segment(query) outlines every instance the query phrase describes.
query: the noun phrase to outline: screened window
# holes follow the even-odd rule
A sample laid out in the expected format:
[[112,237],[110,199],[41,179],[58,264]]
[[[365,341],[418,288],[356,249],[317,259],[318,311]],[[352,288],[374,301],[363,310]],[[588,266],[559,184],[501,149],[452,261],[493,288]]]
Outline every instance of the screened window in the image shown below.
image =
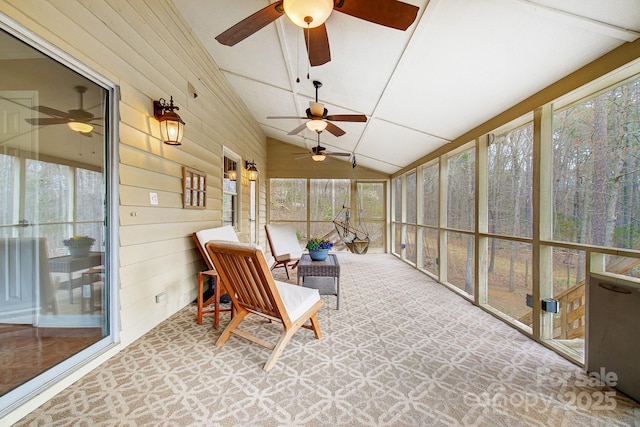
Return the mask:
[[350,225],[358,230],[358,237],[363,238],[368,234],[370,241],[368,248],[383,249],[385,244],[386,207],[385,196],[385,184],[380,182],[358,182],[356,187],[358,192],[354,202],[351,192],[352,181],[348,179],[296,179],[274,178],[269,180],[270,190],[270,204],[269,219],[270,223],[285,222],[290,224],[297,230],[299,239],[302,245],[308,237],[323,237],[332,233],[331,239],[338,239],[334,220],[345,221],[347,211]]
[[451,228],[470,231],[474,229],[475,217],[475,147],[452,156],[448,158],[448,184],[447,189],[448,193],[447,202],[447,226]]
[[393,221],[392,225],[393,245],[392,252],[401,256],[403,247],[402,232],[403,225],[402,224],[403,211],[402,198],[402,177],[396,177],[393,181]]
[[394,222],[402,222],[402,181],[401,177],[395,178],[393,183],[394,211]]
[[385,196],[385,187],[384,183],[357,182],[357,200],[356,207],[359,212],[359,219],[361,227],[369,234],[370,242],[370,248],[376,248],[383,249],[385,244],[385,209],[386,205]]
[[307,179],[270,179],[270,222],[288,222],[296,229],[299,241],[304,243],[307,238]]
[[315,237],[322,237],[334,230],[334,226],[333,221],[340,212],[345,208],[350,207],[350,179],[310,179],[310,192],[309,196],[311,225],[310,236]]
[[406,175],[405,179],[406,187],[406,222],[410,224],[415,224],[417,216],[416,214],[417,200],[416,187],[417,183],[416,172],[415,170]]
[[475,260],[475,240],[473,235],[455,232],[446,232],[447,240],[447,281],[469,295],[473,295],[475,279],[474,258]]
[[438,229],[422,228],[422,245],[423,243],[422,251],[423,261],[422,267],[433,274],[439,274],[439,269],[438,250],[439,246],[438,237]]
[[532,237],[532,183],[533,175],[532,171],[533,151],[533,124],[529,123],[516,129],[490,136],[488,151],[488,219],[489,233],[521,237]]
[[640,248],[640,114],[640,77],[578,103],[553,113],[553,236],[554,240],[621,248]]
[[424,225],[438,226],[439,222],[439,164],[437,163],[424,167],[422,171],[423,189],[423,205],[422,209],[423,215],[422,221]]
[[531,308],[526,305],[526,295],[532,291],[532,244],[493,238],[489,241],[489,255],[490,261],[487,278],[488,294],[487,303],[501,312],[514,319],[519,319],[531,314]]
[[307,196],[306,179],[270,179],[270,221],[306,221],[307,215],[306,202]]

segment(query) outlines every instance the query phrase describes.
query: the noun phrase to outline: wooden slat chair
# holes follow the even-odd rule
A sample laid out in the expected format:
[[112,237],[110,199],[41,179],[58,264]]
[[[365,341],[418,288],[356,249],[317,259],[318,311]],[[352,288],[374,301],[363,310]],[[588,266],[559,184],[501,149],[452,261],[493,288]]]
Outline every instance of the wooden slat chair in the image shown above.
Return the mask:
[[[214,314],[214,328],[218,329],[220,313],[230,311],[233,318],[233,313],[232,308],[224,309],[220,309],[220,298],[222,291],[225,287],[218,276],[212,260],[205,248],[205,244],[211,240],[226,240],[238,242],[238,238],[232,226],[228,226],[218,227],[200,230],[191,234],[202,256],[206,263],[208,270],[199,272],[198,277],[197,314],[197,323],[202,325],[203,315],[210,314]],[[204,287],[203,283],[206,277],[212,277],[214,280],[214,293],[204,300]],[[213,305],[213,310],[205,310],[209,305]]]
[[[317,311],[324,304],[317,290],[294,285],[274,280],[262,250],[258,247],[247,244],[224,241],[211,241],[206,244],[206,249],[229,292],[236,314],[216,342],[218,349],[226,343],[232,333],[272,350],[272,352],[263,369],[268,372],[276,362],[285,347],[295,332],[302,327],[313,330],[317,340],[322,337],[317,318]],[[249,313],[282,323],[284,330],[277,343],[273,345],[237,327]],[[308,319],[311,325],[305,325]]]
[[[203,314],[214,314],[214,328],[217,329],[219,325],[219,314],[222,312],[231,311],[231,318],[234,315],[233,308],[225,309],[221,309],[219,300],[222,292],[225,288],[217,274],[215,266],[205,248],[205,244],[211,240],[225,240],[238,242],[239,240],[233,226],[229,225],[226,226],[204,229],[193,233],[192,236],[202,256],[206,263],[208,270],[199,272],[198,277],[197,319],[197,324],[202,324]],[[205,301],[203,295],[204,281],[205,277],[213,277],[214,281],[214,293]],[[275,260],[272,256],[268,256],[268,265],[275,265]],[[213,310],[204,310],[209,306],[213,304]]]
[[284,267],[288,280],[290,277],[288,267],[295,269],[302,255],[303,251],[298,240],[295,229],[289,224],[267,224],[265,228],[267,239],[270,247],[271,253],[275,260],[275,264],[270,268]]

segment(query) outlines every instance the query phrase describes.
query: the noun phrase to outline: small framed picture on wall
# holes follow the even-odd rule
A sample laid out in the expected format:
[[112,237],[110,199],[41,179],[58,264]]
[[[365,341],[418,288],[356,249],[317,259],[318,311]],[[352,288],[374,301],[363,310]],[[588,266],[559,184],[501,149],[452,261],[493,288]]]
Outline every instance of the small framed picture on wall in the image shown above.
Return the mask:
[[189,167],[183,166],[183,207],[186,209],[206,209],[206,173]]

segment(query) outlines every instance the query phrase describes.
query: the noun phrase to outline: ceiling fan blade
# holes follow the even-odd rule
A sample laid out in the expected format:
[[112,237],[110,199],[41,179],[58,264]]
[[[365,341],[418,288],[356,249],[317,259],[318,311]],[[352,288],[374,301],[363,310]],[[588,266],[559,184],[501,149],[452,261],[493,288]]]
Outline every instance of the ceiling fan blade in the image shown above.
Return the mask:
[[331,57],[328,37],[325,24],[323,24],[317,27],[303,30],[305,37],[305,42],[308,49],[308,54],[311,67],[312,66],[319,66],[331,61]]
[[265,118],[270,119],[307,119],[307,117],[293,116],[268,116]]
[[35,126],[39,126],[59,124],[64,124],[69,123],[69,119],[65,118],[35,118],[31,119],[25,119],[28,123]]
[[52,108],[44,106],[38,106],[36,107],[32,108],[42,113],[52,116],[57,116],[66,118],[70,118],[71,117],[69,113],[65,112]]
[[229,46],[233,46],[261,29],[274,21],[284,14],[282,6],[282,1],[271,4],[241,21],[236,24],[214,38],[222,44]]
[[339,156],[350,157],[351,155],[351,153],[335,152],[324,152],[321,154],[329,156]]
[[395,0],[378,0],[374,1],[368,0],[344,0],[341,5],[334,6],[334,10],[342,12],[360,19],[388,27],[404,31],[415,21],[419,8],[415,6]]
[[340,128],[332,123],[330,122],[326,122],[327,124],[326,130],[332,134],[337,137],[341,136],[345,134],[345,131]]
[[336,121],[353,122],[364,122],[368,121],[366,115],[359,115],[353,114],[355,115],[334,115],[326,116],[327,121],[328,120]]
[[303,124],[294,129],[287,134],[288,135],[295,135],[297,134],[306,128],[306,123],[303,123]]

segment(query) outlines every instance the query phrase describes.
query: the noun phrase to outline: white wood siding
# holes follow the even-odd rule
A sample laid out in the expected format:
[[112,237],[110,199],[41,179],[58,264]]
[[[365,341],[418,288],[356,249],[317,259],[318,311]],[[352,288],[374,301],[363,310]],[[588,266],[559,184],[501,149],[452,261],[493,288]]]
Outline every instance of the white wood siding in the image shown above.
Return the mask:
[[[207,53],[195,38],[169,0],[68,0],[52,1],[30,0],[0,0],[0,11],[38,35],[120,86],[119,163],[120,311],[122,344],[128,344],[195,299],[196,273],[204,264],[193,245],[190,233],[200,229],[221,225],[222,183],[222,146],[226,146],[243,157],[266,166],[266,139],[260,128]],[[179,113],[186,123],[183,145],[178,147],[165,146],[160,140],[158,123],[153,117],[152,100],[171,97],[180,108]],[[183,165],[206,171],[208,181],[206,210],[182,210],[181,182]],[[248,241],[248,181],[243,179],[241,211],[242,226],[241,241]],[[260,179],[259,221],[265,218],[265,180]],[[158,193],[159,206],[149,205],[149,192]],[[168,296],[164,303],[156,304],[155,295],[162,291]],[[195,99],[187,92],[190,82],[199,94]]]

